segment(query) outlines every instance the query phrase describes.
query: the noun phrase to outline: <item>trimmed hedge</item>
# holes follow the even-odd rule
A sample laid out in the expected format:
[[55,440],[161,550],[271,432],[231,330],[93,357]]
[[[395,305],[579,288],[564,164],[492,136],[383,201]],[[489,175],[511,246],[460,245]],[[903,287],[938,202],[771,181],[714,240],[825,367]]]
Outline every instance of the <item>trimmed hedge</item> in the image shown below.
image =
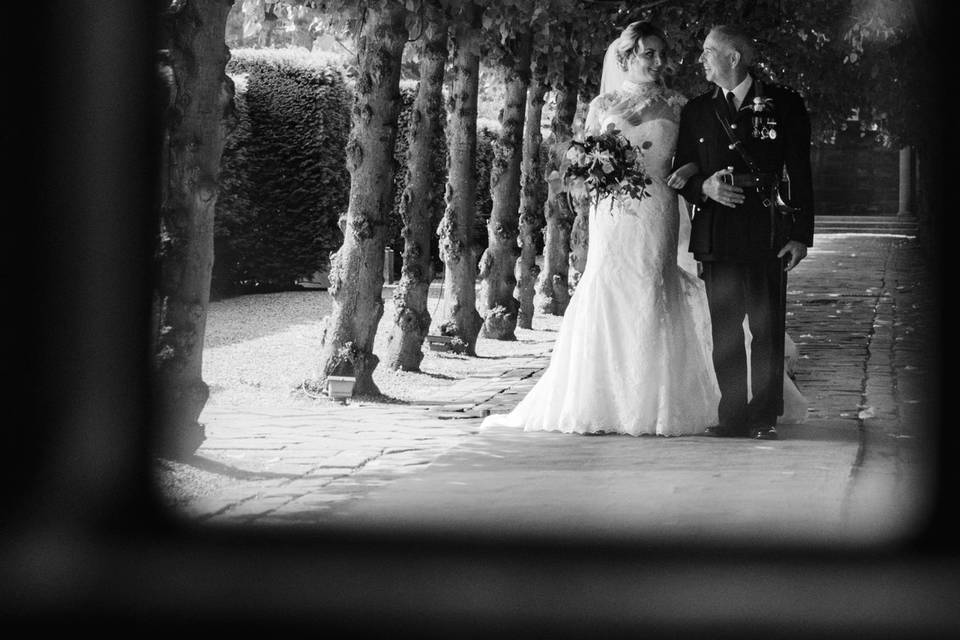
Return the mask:
[[349,180],[344,151],[349,131],[352,95],[337,64],[337,58],[302,53],[297,50],[234,50],[227,69],[237,85],[236,95],[238,126],[228,137],[223,156],[215,231],[214,296],[294,288],[296,280],[326,269],[330,252],[338,248],[343,240],[337,222],[348,203]]
[[[227,70],[237,85],[236,100],[237,124],[228,136],[224,149],[215,222],[215,257],[211,296],[215,298],[246,293],[293,289],[299,280],[327,270],[330,253],[340,247],[342,238],[337,219],[348,209],[350,178],[345,163],[345,147],[351,127],[352,90],[338,56],[324,56],[292,49],[234,49]],[[401,270],[403,244],[398,204],[405,185],[405,159],[410,109],[416,94],[416,82],[404,82],[401,87],[402,103],[395,155],[397,167],[393,210],[389,213],[387,246],[394,248],[395,274]],[[474,238],[481,252],[486,246],[486,225],[491,209],[489,181],[495,126],[481,124],[478,128],[477,171],[477,214]],[[438,178],[429,197],[435,204],[431,215],[434,230],[443,216],[447,156],[443,139],[435,147]],[[443,273],[438,254],[438,240],[434,234],[431,249],[437,275]]]

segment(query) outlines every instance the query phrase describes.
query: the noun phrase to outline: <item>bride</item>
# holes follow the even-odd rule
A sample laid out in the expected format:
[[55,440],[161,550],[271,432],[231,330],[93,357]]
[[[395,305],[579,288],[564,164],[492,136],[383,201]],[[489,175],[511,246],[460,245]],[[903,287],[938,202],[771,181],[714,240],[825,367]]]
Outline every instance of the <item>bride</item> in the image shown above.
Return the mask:
[[[630,24],[607,51],[599,96],[590,103],[585,125],[586,135],[599,133],[612,123],[634,146],[643,147],[644,170],[652,180],[643,199],[605,198],[591,208],[589,216],[590,244],[586,266],[564,316],[548,368],[533,388],[509,414],[487,416],[481,426],[508,426],[575,433],[614,433],[673,436],[696,434],[717,423],[717,408],[720,395],[712,362],[712,343],[705,289],[680,233],[689,237],[689,220],[674,187],[682,186],[690,172],[685,166],[669,174],[677,138],[680,109],[687,99],[663,85],[666,39],[661,31],[645,21]],[[795,388],[784,397],[790,414],[798,421],[806,411],[806,404]]]

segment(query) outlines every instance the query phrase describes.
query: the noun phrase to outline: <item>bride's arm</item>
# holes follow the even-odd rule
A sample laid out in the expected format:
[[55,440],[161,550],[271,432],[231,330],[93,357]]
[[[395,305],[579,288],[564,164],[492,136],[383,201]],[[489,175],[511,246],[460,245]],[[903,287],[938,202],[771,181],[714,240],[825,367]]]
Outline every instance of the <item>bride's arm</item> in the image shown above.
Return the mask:
[[682,189],[686,184],[688,179],[699,172],[699,166],[693,162],[688,162],[678,168],[669,175],[666,180],[667,185],[675,189]]

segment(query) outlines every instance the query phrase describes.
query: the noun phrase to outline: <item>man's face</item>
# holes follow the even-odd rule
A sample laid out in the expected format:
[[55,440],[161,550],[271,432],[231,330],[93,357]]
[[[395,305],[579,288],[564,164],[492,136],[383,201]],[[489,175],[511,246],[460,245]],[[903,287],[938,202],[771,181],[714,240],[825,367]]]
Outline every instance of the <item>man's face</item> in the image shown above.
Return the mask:
[[730,60],[729,49],[725,43],[719,42],[712,30],[704,40],[701,54],[698,60],[703,65],[706,81],[718,84],[732,75],[732,65]]

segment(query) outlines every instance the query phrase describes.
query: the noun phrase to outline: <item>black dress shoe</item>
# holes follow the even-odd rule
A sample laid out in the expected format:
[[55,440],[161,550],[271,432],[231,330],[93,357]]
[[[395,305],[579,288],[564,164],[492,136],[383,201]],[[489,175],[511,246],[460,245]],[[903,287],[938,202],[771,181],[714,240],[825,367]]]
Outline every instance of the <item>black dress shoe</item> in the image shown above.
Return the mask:
[[766,426],[759,427],[750,428],[750,437],[759,440],[774,440],[778,439],[778,433],[774,427]]
[[711,437],[742,437],[748,434],[744,429],[735,427],[730,425],[712,425],[714,426],[709,426],[704,430],[703,435]]

